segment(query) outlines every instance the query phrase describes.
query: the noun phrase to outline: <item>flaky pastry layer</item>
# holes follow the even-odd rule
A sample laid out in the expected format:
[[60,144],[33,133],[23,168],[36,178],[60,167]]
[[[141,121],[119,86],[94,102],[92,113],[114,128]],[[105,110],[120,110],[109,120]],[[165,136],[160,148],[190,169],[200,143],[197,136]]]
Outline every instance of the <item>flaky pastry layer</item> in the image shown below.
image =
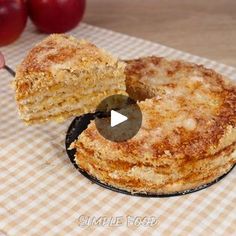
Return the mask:
[[201,66],[181,61],[169,61],[163,58],[153,57],[148,57],[135,60],[127,61],[126,74],[126,84],[129,95],[137,100],[143,115],[142,125],[136,136],[125,142],[115,143],[105,139],[96,130],[95,123],[91,122],[87,129],[80,135],[73,145],[76,149],[76,162],[92,175],[101,181],[132,192],[173,193],[199,187],[214,180],[228,171],[236,162],[235,144],[236,140],[236,89],[235,84],[214,71]]

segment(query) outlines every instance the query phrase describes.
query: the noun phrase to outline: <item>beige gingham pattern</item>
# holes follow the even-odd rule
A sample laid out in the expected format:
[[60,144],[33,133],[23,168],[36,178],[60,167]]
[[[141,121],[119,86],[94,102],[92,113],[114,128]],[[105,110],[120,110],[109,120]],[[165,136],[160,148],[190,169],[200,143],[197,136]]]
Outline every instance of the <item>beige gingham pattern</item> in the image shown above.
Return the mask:
[[[0,70],[0,235],[16,236],[43,235],[131,235],[235,235],[236,231],[236,168],[223,180],[207,189],[184,196],[168,198],[144,198],[128,196],[110,191],[91,183],[76,170],[70,162],[65,151],[64,142],[66,131],[71,120],[61,124],[48,124],[26,127],[18,118],[12,91],[10,87],[11,78],[7,72]],[[106,49],[121,58],[132,58],[151,54],[187,60],[205,65],[216,70],[232,79],[236,79],[236,72],[234,68],[150,42],[85,24],[81,25],[69,33],[78,38],[85,38]],[[117,227],[104,227],[98,226],[80,227],[78,220],[80,215],[91,216],[123,217],[132,216],[156,216],[159,222],[151,227],[137,226],[127,227],[126,223]],[[14,68],[22,59],[33,45],[45,37],[45,35],[36,33],[32,25],[28,24],[27,29],[16,43],[0,49],[5,54],[7,63]]]

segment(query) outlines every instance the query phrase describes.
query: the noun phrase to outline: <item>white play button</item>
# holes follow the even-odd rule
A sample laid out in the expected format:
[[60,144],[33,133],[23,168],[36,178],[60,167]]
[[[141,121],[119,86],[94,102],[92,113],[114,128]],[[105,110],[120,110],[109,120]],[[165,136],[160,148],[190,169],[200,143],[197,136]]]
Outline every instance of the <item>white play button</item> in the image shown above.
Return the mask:
[[110,121],[111,127],[113,127],[119,124],[120,124],[125,121],[129,119],[128,118],[120,113],[113,110],[111,110],[111,117]]
[[138,132],[141,126],[142,122],[142,114],[140,109],[136,102],[129,97],[124,95],[116,94],[103,99],[97,107],[96,110],[95,124],[98,131],[104,138],[114,142],[124,142],[130,139],[135,136]]

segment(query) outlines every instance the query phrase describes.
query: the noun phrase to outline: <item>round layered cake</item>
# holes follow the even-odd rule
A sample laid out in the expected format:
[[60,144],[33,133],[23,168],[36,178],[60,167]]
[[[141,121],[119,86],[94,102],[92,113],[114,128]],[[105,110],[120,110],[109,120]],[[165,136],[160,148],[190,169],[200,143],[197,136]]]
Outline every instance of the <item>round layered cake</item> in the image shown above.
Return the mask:
[[126,61],[126,85],[129,96],[136,100],[142,112],[142,125],[136,136],[124,142],[113,142],[102,137],[96,129],[95,122],[91,122],[87,128],[72,145],[76,150],[75,161],[82,169],[102,182],[120,189],[135,193],[171,194],[197,188],[212,182],[229,171],[236,162],[236,85],[211,69],[207,69],[202,66],[181,61],[171,61],[157,57],[147,57],[134,60]]

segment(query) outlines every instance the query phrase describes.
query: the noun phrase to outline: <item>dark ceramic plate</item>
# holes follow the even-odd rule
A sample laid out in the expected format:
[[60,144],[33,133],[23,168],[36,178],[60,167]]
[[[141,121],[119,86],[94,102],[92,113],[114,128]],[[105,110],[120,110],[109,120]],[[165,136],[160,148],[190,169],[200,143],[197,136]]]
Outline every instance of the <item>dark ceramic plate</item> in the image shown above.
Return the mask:
[[178,192],[171,194],[164,194],[142,193],[132,193],[128,191],[111,186],[100,181],[94,177],[90,175],[76,164],[74,160],[75,150],[68,150],[68,148],[73,141],[82,133],[82,131],[86,129],[91,120],[95,119],[96,116],[101,117],[103,115],[96,113],[93,114],[86,114],[75,118],[70,125],[66,135],[65,145],[66,147],[66,151],[70,159],[70,160],[75,167],[75,168],[79,170],[80,173],[91,181],[107,189],[117,192],[129,195],[143,197],[170,197],[183,195],[195,192],[209,187],[214,184],[218,182],[222,179],[233,169],[235,165],[226,173],[218,178],[212,182],[201,186],[197,188],[188,190],[182,192]]

